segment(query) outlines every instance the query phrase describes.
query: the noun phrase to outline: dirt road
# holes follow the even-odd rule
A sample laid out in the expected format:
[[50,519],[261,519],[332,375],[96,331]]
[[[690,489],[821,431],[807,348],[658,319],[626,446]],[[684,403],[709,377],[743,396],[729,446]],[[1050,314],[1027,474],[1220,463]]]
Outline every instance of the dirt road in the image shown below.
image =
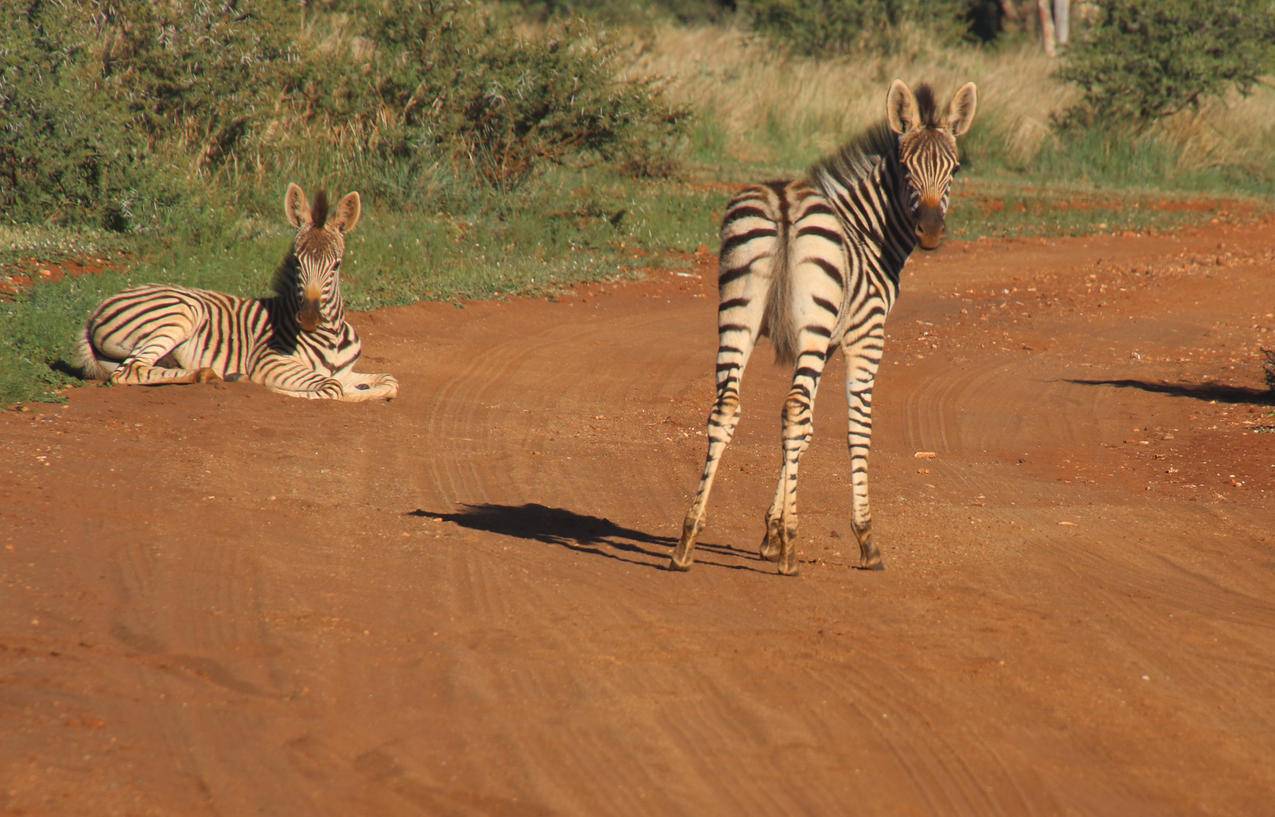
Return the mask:
[[553,301],[417,306],[355,317],[373,369],[395,373],[403,396],[388,406],[290,401],[249,385],[75,390],[69,404],[0,415],[0,812],[9,815],[809,815],[1257,815],[1275,811],[1275,432],[1255,349],[1275,345],[1275,222],[1212,227],[1172,236],[954,244],[908,268],[878,387],[872,472],[875,525],[888,570],[853,571],[841,361],[832,362],[816,408],[816,439],[802,467],[802,576],[786,580],[754,556],[778,461],[778,410],[786,379],[762,350],[744,380],[744,417],[717,484],[696,569],[684,576],[662,570],[702,462],[716,311],[711,258],[698,258],[695,278],[661,272],[645,283],[588,287]]

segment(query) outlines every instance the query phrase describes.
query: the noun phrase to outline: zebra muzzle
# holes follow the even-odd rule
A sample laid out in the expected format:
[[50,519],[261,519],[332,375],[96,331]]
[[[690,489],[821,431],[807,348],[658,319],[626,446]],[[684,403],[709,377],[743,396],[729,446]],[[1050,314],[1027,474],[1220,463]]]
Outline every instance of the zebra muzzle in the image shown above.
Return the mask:
[[313,332],[317,327],[321,318],[321,314],[318,300],[306,298],[303,302],[302,306],[298,313],[297,317],[298,323],[302,329],[307,332]]
[[925,250],[937,249],[942,243],[945,233],[945,222],[942,210],[937,207],[928,207],[923,204],[918,215],[915,231],[920,247]]

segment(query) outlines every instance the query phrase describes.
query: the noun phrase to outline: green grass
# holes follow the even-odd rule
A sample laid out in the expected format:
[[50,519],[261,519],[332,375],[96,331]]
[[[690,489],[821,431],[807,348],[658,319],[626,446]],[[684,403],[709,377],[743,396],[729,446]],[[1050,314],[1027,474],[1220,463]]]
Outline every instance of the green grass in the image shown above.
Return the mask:
[[83,227],[55,227],[40,225],[14,225],[0,223],[0,276],[24,268],[34,261],[52,263],[70,260],[93,260],[116,256],[129,245],[128,239],[118,233]]
[[1174,145],[1159,133],[1138,134],[1117,130],[1095,129],[1047,140],[1029,162],[1014,161],[995,143],[1000,135],[994,121],[982,130],[973,129],[963,160],[967,168],[983,178],[1009,181],[1026,179],[1037,185],[1100,189],[1110,191],[1148,191],[1160,193],[1266,197],[1275,196],[1275,157],[1263,154],[1253,157],[1238,154],[1209,162],[1184,161],[1184,148]]
[[1270,211],[1269,205],[1261,199],[1224,199],[1142,190],[1112,190],[1076,185],[1045,185],[995,180],[972,179],[962,182],[954,193],[948,221],[953,239],[972,240],[984,237],[1032,237],[1157,232],[1203,223],[1222,215],[1231,219],[1244,212],[1259,213]]

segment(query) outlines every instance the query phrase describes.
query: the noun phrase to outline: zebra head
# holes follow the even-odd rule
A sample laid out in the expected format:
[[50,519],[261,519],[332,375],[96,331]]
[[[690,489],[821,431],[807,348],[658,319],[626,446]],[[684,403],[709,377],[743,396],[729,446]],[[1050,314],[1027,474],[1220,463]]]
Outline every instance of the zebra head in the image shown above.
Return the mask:
[[358,192],[347,193],[337,204],[335,213],[330,219],[325,192],[318,192],[312,207],[300,186],[291,182],[285,195],[285,211],[288,221],[298,230],[293,247],[295,277],[291,284],[298,309],[296,320],[303,331],[312,332],[322,323],[330,324],[339,321],[341,306],[339,284],[339,272],[345,248],[344,236],[355,228],[361,215],[361,201]]
[[909,209],[918,243],[925,250],[935,250],[942,243],[952,177],[960,167],[956,139],[968,131],[974,117],[976,106],[976,85],[968,82],[956,92],[943,116],[939,116],[932,91],[928,85],[919,85],[915,94],[903,81],[895,79],[887,95],[887,121],[892,131],[898,135],[899,159],[906,181]]

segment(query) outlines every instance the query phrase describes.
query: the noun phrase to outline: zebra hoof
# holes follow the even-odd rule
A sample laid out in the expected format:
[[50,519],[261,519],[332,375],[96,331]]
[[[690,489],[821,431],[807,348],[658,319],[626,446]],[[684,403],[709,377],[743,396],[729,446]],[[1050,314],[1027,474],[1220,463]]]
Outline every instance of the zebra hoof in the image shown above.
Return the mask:
[[674,558],[669,561],[665,569],[671,572],[689,572],[692,563],[689,560],[685,563],[680,563]]
[[196,382],[200,383],[219,382],[223,380],[220,376],[214,369],[208,367],[203,367],[198,370],[196,374]]
[[883,561],[879,555],[874,555],[871,559],[862,560],[855,568],[859,570],[879,572],[886,570]]

